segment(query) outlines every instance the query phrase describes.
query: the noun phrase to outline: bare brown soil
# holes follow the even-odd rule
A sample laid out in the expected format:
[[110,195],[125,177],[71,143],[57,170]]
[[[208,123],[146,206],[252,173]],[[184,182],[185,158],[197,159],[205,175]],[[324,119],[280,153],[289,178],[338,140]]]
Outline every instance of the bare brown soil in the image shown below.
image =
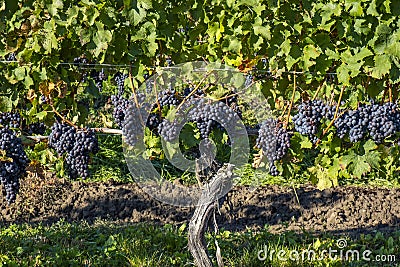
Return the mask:
[[[361,187],[340,187],[321,191],[312,186],[304,186],[297,189],[275,186],[268,186],[252,190],[246,187],[236,187],[229,193],[227,198],[220,210],[221,214],[218,218],[220,227],[232,230],[242,230],[248,228],[258,229],[268,225],[271,232],[280,232],[285,230],[340,233],[360,233],[378,231],[394,231],[399,230],[400,222],[400,189],[369,188]],[[105,219],[125,223],[146,222],[160,224],[170,223],[175,224],[188,222],[193,213],[193,209],[176,207],[160,203],[146,194],[135,184],[123,184],[111,182],[104,183],[90,182],[92,183],[71,182],[49,176],[41,177],[32,174],[22,181],[20,192],[15,203],[8,206],[5,202],[4,198],[0,198],[0,224],[5,224],[26,222],[50,224],[63,218],[68,221],[78,221],[85,220],[91,223],[97,219]]]

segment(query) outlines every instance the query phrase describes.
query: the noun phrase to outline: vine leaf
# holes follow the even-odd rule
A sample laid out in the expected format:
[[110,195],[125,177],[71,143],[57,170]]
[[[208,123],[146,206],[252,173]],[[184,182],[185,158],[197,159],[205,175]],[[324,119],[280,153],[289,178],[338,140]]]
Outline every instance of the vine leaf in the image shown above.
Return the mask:
[[369,172],[371,169],[370,165],[367,163],[363,157],[358,156],[358,157],[355,158],[353,164],[354,168],[353,172],[355,177],[359,178]]
[[308,149],[312,148],[313,144],[312,143],[309,139],[304,139],[300,142],[301,148],[305,148]]
[[371,171],[371,167],[378,167],[380,160],[380,152],[375,150],[377,146],[372,140],[368,140],[363,146],[364,152],[362,155],[356,154],[353,150],[349,154],[342,157],[342,161],[352,172],[355,177],[359,178]]
[[319,190],[322,190],[333,187],[338,185],[338,182],[337,175],[332,175],[332,170],[325,168],[318,164],[318,165],[308,168],[308,169],[311,174],[312,180],[317,180],[316,185]]
[[375,66],[372,71],[372,77],[377,78],[381,78],[389,72],[391,68],[391,64],[389,56],[384,54],[382,55],[377,55],[374,57],[375,65]]

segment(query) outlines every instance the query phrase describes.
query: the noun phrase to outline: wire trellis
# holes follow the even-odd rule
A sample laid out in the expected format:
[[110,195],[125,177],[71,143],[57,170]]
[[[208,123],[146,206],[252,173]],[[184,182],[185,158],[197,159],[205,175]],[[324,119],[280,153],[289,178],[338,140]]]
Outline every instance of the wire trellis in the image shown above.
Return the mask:
[[[127,68],[125,69],[134,68],[134,66],[126,64],[121,64],[99,63],[84,63],[64,62],[60,62],[59,65],[64,66],[75,66],[81,69],[96,69],[101,68],[116,69]],[[281,73],[296,75],[302,75],[306,74],[315,75],[328,75],[335,76],[338,74],[335,72],[331,72],[321,73],[315,72],[293,71],[282,71]],[[253,70],[252,69],[247,72],[254,73],[258,73],[263,74],[274,75],[277,73],[270,70],[260,69]],[[159,66],[150,66],[147,68],[155,70],[158,69],[164,70],[173,69],[179,69],[182,67],[176,66],[167,66],[163,67]],[[217,68],[215,69],[207,69],[207,71],[213,70],[218,71],[236,71],[238,70],[221,68]],[[0,60],[0,63],[18,63],[19,61]],[[26,63],[22,65],[31,65],[31,63]],[[202,68],[197,70],[202,71]]]

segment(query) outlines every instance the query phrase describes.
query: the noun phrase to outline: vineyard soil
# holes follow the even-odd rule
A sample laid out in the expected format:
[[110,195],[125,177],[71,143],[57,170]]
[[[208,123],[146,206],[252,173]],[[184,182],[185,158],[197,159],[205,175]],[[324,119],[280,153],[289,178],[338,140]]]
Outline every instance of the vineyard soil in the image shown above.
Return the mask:
[[[287,230],[302,231],[358,234],[367,232],[382,231],[393,231],[398,230],[400,223],[400,189],[369,188],[361,187],[341,187],[320,191],[312,186],[305,185],[295,190],[291,187],[267,186],[253,190],[247,187],[235,187],[228,195],[227,199],[221,209],[221,216],[218,216],[220,227],[231,230],[242,230],[247,228],[258,229],[268,225],[271,232],[278,233]],[[56,178],[49,174],[43,176],[31,173],[28,177],[22,180],[20,193],[15,203],[8,207],[4,198],[0,198],[0,223],[5,224],[27,222],[50,224],[63,218],[68,221],[84,220],[92,222],[100,218],[122,223],[151,222],[157,224],[173,223],[177,224],[189,221],[194,209],[175,207],[163,204],[153,199],[146,194],[135,184],[123,184],[112,182],[70,182]]]

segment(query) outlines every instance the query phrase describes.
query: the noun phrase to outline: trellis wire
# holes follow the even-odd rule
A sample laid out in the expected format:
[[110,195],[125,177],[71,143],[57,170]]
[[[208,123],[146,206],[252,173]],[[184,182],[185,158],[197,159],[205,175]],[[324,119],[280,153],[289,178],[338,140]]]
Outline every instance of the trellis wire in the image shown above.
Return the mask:
[[[82,64],[84,63],[64,62],[60,62],[59,65],[66,66],[76,66],[82,69],[86,69],[107,68],[113,69],[122,68],[128,68],[135,67],[130,65],[124,64],[120,64],[98,63],[88,63]],[[283,71],[282,73],[298,75],[307,74],[315,75],[319,73],[313,72],[291,71]],[[157,66],[149,66],[148,69],[162,69],[160,70],[169,69],[179,69],[182,67],[176,66],[159,67]],[[256,73],[275,74],[270,70],[260,70],[250,70],[247,72]],[[213,70],[218,71],[238,71],[235,69],[216,68],[214,69],[207,69],[207,71]],[[0,63],[18,63],[18,61],[14,61],[0,60]],[[319,75],[337,75],[337,72],[327,72]],[[31,63],[26,63],[23,65],[31,65]],[[204,69],[197,69],[202,71]]]

